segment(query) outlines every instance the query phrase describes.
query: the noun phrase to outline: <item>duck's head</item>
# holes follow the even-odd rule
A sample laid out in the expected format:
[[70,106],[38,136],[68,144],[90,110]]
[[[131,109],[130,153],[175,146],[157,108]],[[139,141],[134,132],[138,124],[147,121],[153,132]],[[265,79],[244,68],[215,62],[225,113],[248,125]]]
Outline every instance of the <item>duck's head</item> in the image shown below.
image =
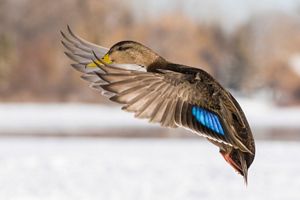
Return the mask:
[[249,153],[247,152],[243,152],[237,149],[232,149],[230,152],[226,151],[220,150],[220,152],[224,158],[237,172],[243,176],[246,184],[247,184],[247,179],[248,169],[252,163],[254,159],[254,154]]
[[131,41],[121,41],[112,46],[105,56],[101,59],[105,62],[109,64],[109,63],[124,64],[135,64],[146,67],[154,63],[158,60],[162,59],[161,57],[149,48],[137,42]]

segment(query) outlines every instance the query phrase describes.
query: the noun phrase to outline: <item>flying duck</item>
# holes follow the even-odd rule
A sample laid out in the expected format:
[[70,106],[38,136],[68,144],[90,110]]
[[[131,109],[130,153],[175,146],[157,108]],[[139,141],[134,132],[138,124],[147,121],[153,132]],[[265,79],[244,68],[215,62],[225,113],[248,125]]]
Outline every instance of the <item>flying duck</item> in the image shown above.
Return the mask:
[[181,127],[206,138],[212,143],[219,147],[219,151],[226,161],[240,174],[244,177],[245,183],[247,183],[247,179],[248,169],[254,160],[255,154],[255,145],[251,130],[244,113],[235,98],[224,88],[209,74],[205,71],[201,69],[173,63],[168,61],[149,48],[135,41],[122,41],[115,44],[109,49],[89,42],[75,35],[68,26],[68,33],[61,32],[63,38],[62,43],[66,49],[65,54],[72,60],[76,62],[70,65],[82,74],[81,78],[89,82],[91,87],[101,91],[102,95],[106,96],[112,101],[123,105],[122,110],[133,112],[136,118],[148,119],[150,122],[159,123],[164,127],[176,128]]

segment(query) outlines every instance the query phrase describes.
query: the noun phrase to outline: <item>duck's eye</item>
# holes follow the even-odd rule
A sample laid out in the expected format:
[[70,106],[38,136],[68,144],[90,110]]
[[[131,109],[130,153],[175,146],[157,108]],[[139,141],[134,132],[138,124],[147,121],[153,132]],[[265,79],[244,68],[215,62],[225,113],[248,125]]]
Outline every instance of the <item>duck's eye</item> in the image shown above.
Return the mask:
[[118,51],[124,51],[130,48],[130,47],[119,46],[118,49]]

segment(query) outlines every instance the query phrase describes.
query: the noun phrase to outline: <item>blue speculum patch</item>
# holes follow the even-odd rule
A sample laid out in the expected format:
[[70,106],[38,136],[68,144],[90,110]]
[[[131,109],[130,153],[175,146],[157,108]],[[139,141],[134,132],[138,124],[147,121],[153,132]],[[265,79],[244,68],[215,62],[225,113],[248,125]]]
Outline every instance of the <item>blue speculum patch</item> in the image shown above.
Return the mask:
[[224,135],[224,131],[220,122],[219,117],[215,114],[203,108],[197,106],[193,106],[192,109],[192,114],[196,119],[196,120],[204,126],[219,134],[220,135]]

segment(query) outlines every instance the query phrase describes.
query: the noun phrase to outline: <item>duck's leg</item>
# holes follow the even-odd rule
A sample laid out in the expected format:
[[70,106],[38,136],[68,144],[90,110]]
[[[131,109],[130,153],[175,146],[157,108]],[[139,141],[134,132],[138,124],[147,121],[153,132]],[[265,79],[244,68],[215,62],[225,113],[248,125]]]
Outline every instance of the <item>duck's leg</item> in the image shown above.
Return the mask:
[[242,174],[241,171],[242,173],[242,169],[238,166],[240,165],[236,163],[230,156],[230,152],[226,152],[221,150],[220,152],[226,161],[227,162],[239,173]]

